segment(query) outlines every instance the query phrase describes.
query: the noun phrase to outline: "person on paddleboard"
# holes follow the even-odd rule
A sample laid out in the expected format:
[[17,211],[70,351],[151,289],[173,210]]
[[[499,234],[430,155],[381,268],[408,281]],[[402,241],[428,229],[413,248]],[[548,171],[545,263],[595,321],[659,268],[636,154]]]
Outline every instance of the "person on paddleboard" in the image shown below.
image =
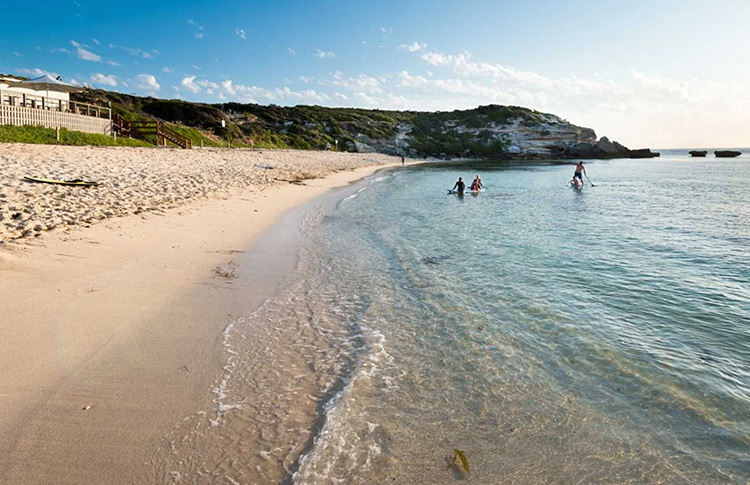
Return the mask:
[[463,181],[462,177],[459,177],[458,181],[457,181],[452,190],[452,191],[456,192],[460,194],[463,194],[465,190],[465,184]]
[[[573,178],[571,183],[576,186],[583,185],[583,175],[587,173],[584,165],[582,161],[579,161],[576,166]],[[576,180],[577,178],[580,182],[580,183]]]
[[478,174],[475,179],[473,181],[470,187],[471,192],[472,191],[478,191],[483,188],[480,176]]

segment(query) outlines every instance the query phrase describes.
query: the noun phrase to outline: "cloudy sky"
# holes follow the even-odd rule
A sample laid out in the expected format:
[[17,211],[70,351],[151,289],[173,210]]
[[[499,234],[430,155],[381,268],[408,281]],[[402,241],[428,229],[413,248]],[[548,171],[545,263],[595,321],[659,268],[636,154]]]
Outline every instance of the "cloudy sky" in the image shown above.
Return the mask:
[[750,1],[631,0],[627,2],[602,0],[508,1],[495,0],[261,1],[163,1],[95,2],[88,0],[34,2],[34,16],[7,17],[0,32],[0,72],[31,77],[48,71],[69,81],[129,93],[216,103],[231,101],[286,105],[309,104],[387,109],[440,110],[466,109],[490,103],[522,106],[556,114],[633,148],[706,147],[750,147]]

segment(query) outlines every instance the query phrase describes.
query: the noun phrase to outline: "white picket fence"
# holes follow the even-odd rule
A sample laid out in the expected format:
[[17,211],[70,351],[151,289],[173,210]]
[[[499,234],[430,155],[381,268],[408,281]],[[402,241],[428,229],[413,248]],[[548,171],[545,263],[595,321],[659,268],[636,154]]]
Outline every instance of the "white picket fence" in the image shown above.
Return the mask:
[[22,126],[26,125],[43,126],[49,128],[64,128],[75,131],[105,134],[111,134],[111,121],[109,119],[51,110],[8,105],[0,104],[0,125],[11,125]]

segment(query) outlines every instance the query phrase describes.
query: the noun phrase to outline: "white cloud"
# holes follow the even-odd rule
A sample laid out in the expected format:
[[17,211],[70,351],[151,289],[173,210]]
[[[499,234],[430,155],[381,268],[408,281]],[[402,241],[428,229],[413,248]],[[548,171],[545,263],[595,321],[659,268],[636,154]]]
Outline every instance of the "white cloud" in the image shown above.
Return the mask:
[[92,42],[96,45],[100,45],[101,43],[100,41],[95,38],[91,38]]
[[467,52],[456,55],[445,54],[438,52],[426,52],[421,54],[420,58],[432,66],[448,68],[460,76],[482,78],[514,86],[542,94],[544,99],[549,99],[550,95],[571,97],[602,96],[628,96],[631,91],[620,83],[593,79],[588,79],[572,76],[567,78],[553,79],[534,72],[521,70],[500,64],[474,61],[471,55]]
[[427,44],[423,44],[418,42],[419,41],[416,41],[410,44],[402,44],[398,47],[403,50],[407,50],[410,52],[416,52],[425,49],[427,46]]
[[228,94],[232,96],[236,96],[236,92],[233,87],[233,83],[232,80],[226,80],[221,83],[222,90]]
[[287,48],[287,49],[290,54],[295,55],[296,53],[296,51],[290,47]]
[[15,69],[15,72],[21,75],[26,76],[33,78],[39,77],[47,74],[53,77],[57,77],[58,75],[57,73],[37,68],[30,69],[26,68]]
[[122,46],[114,44],[109,44],[109,48],[114,48],[122,50],[133,56],[142,57],[146,59],[153,59],[154,55],[158,55],[158,51],[154,50],[148,51],[143,50],[139,48],[133,48],[125,46]]
[[76,48],[76,53],[79,58],[88,61],[97,62],[101,62],[102,58],[98,55],[94,53],[79,47]]
[[383,36],[387,37],[390,36],[393,30],[393,28],[389,26],[382,26],[381,25],[380,30]]
[[383,92],[382,80],[361,73],[357,78],[343,78],[342,74],[338,71],[332,74],[333,80],[331,81],[322,81],[322,84],[327,84],[353,91],[357,91],[372,94],[379,94]]
[[335,53],[331,51],[324,51],[320,49],[316,49],[314,56],[321,59],[328,58],[332,58],[337,57]]
[[689,92],[688,81],[678,81],[658,75],[642,73],[633,69],[631,73],[634,79],[651,94],[656,96],[673,95],[684,101],[689,101],[691,96]]
[[161,86],[153,75],[149,74],[138,74],[134,79],[136,88],[150,93],[154,93],[159,91]]
[[236,84],[230,79],[219,82],[215,82],[208,79],[197,79],[197,76],[187,76],[182,79],[180,88],[193,94],[204,94],[208,96],[215,96],[218,100],[232,99],[242,102],[258,103],[293,104],[323,104],[331,98],[327,95],[310,89],[299,91],[293,90],[287,87],[267,88],[256,86]]
[[206,89],[206,94],[211,95],[219,88],[219,84],[216,83],[205,79],[201,80],[198,80],[198,81],[194,83],[201,87]]
[[[93,62],[100,62],[112,66],[120,66],[118,62],[111,60],[105,60],[99,55],[91,51],[90,45],[82,44],[76,41],[72,40],[69,43],[75,47],[75,55],[80,59]],[[74,54],[71,51],[63,48],[52,48],[50,52],[60,52],[68,54]],[[114,47],[111,43],[109,47]]]
[[193,26],[194,33],[194,37],[197,39],[203,39],[205,36],[204,31],[205,33],[205,29],[203,26],[193,19],[187,19],[187,23],[192,26]]
[[420,76],[412,76],[406,71],[402,71],[399,75],[399,87],[410,88],[418,91],[422,94],[433,94],[438,96],[447,95],[457,95],[464,96],[471,99],[480,100],[476,104],[487,103],[512,103],[516,101],[516,96],[503,89],[497,87],[465,80],[457,79],[433,79]]
[[456,55],[448,55],[437,52],[427,52],[420,55],[421,59],[433,66],[451,68],[457,73],[463,75],[484,76],[488,76],[502,80],[532,84],[544,88],[550,87],[554,82],[550,79],[532,72],[518,70],[498,64],[473,61],[471,54],[467,52]]
[[170,73],[173,72],[174,69],[166,66],[162,68],[162,72],[166,73]]
[[299,80],[303,83],[308,84],[310,82],[310,78],[308,78],[304,76],[299,76]]
[[196,78],[195,74],[192,76],[188,76],[182,79],[181,84],[182,87],[195,94],[199,93],[201,91],[201,87],[194,82]]
[[235,34],[237,34],[240,38],[245,39],[246,39],[246,33],[244,29],[237,28],[236,30],[235,28]]
[[113,75],[104,75],[100,73],[96,73],[90,77],[91,82],[96,84],[114,87],[118,85],[117,78]]

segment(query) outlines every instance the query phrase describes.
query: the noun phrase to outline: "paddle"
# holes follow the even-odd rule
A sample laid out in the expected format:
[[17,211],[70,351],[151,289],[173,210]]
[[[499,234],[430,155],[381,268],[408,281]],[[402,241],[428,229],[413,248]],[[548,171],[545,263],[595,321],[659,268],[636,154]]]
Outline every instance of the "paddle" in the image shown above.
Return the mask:
[[596,187],[595,186],[591,181],[586,173],[584,171],[584,174],[587,180],[588,180],[592,187]]

